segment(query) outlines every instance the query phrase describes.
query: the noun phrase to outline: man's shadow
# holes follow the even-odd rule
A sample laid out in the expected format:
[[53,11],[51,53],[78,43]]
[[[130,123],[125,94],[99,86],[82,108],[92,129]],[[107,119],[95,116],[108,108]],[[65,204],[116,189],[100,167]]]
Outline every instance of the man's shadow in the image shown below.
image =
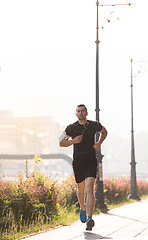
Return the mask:
[[93,233],[89,232],[84,232],[84,236],[86,240],[90,240],[101,239],[113,239],[109,237],[104,237],[98,234]]

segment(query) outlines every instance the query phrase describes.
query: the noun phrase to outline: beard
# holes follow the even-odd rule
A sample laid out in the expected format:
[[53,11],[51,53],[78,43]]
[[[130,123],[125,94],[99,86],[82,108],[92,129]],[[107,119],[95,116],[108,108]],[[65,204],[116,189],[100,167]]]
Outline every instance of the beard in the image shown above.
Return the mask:
[[86,116],[78,116],[78,119],[82,121],[82,120],[85,121],[86,120]]

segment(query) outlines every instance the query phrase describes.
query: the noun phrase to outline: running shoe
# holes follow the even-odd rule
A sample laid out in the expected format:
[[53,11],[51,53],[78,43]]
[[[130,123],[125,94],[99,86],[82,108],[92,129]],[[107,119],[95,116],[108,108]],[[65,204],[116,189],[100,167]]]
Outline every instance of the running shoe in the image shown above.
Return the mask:
[[84,210],[80,209],[80,219],[82,223],[85,223],[87,219],[86,212],[86,210]]
[[95,224],[94,220],[92,218],[88,217],[86,224],[86,230],[91,231]]

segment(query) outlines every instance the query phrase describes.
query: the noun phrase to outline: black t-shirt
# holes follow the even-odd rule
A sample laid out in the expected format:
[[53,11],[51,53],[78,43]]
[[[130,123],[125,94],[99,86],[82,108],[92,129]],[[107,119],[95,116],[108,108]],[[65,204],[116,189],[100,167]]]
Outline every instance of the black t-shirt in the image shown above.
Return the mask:
[[102,130],[102,125],[99,123],[100,122],[87,120],[87,121],[86,125],[80,125],[78,121],[74,123],[69,125],[65,130],[66,134],[72,138],[72,139],[76,137],[76,136],[83,135],[83,137],[81,143],[76,144],[72,145],[74,146],[74,152],[73,156],[74,160],[77,159],[83,159],[94,158],[95,156],[95,150],[93,147],[93,146],[95,143],[95,136],[96,132],[98,132]]

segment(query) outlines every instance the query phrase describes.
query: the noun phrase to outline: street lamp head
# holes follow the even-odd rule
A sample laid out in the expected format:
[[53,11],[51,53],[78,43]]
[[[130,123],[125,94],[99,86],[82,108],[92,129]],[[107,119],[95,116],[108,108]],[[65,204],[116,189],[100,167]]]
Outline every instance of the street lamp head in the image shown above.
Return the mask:
[[97,0],[96,3],[97,7],[99,5],[99,1]]

